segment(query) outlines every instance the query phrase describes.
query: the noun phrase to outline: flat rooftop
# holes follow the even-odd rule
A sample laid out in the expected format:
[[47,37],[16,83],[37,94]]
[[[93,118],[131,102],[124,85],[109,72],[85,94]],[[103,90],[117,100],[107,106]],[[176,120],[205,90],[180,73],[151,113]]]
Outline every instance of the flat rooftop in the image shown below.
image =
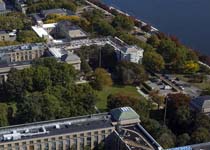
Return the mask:
[[17,51],[26,50],[38,50],[43,49],[45,48],[45,44],[41,43],[32,43],[28,44],[24,44],[18,45],[6,46],[0,47],[0,54],[13,52]]
[[44,137],[58,135],[66,134],[70,133],[81,132],[106,128],[110,128],[113,127],[110,115],[106,114],[108,113],[104,113],[102,114],[90,115],[86,116],[78,117],[67,118],[55,120],[39,122],[26,124],[12,126],[4,127],[0,128],[0,143],[8,142],[13,141],[29,139],[34,138]]

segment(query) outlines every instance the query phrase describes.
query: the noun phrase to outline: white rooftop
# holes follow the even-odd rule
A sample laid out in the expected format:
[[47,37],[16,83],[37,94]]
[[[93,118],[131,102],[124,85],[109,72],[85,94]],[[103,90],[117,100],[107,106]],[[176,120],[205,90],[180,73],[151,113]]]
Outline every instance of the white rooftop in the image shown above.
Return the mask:
[[45,28],[55,28],[57,24],[58,23],[50,23],[48,24],[43,24],[42,27]]
[[51,47],[53,48],[49,48],[50,53],[56,58],[61,58],[63,54],[63,53],[61,48],[59,48]]
[[50,38],[48,39],[53,39],[53,37],[47,33],[47,32],[43,27],[37,26],[32,26],[32,29],[35,31],[38,36],[42,38],[47,36]]

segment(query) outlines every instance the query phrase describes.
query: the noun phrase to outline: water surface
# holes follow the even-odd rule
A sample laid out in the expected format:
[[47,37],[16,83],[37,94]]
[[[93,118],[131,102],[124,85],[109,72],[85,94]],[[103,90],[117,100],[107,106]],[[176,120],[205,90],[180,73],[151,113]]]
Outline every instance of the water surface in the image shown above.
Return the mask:
[[177,36],[184,44],[188,46],[205,54],[210,55],[210,0],[102,0],[107,4],[111,5],[124,11],[152,25],[165,33]]

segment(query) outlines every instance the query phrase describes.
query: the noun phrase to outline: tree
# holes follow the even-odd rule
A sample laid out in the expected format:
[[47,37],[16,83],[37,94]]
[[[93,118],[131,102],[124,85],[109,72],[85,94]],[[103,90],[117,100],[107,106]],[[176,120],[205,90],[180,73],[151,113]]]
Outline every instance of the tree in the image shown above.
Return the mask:
[[19,32],[17,36],[17,41],[24,43],[36,43],[43,42],[46,41],[42,38],[39,38],[36,34],[36,33],[31,30],[23,30]]
[[144,123],[143,121],[143,126],[144,126],[146,130],[154,136],[156,136],[161,128],[161,126],[159,122],[157,120],[153,119],[150,119],[146,120]]
[[5,126],[7,126],[9,124],[8,119],[8,108],[7,104],[3,103],[0,103],[0,127]]
[[81,71],[83,71],[85,73],[91,72],[92,70],[92,69],[88,63],[86,59],[80,57],[81,59]]
[[[168,95],[167,106],[167,113],[168,125],[172,131],[178,134],[181,134],[187,131],[188,130],[190,130],[190,127],[192,123],[192,117],[189,106],[190,101],[190,97],[182,93],[177,93],[175,94],[170,94]],[[179,126],[179,128],[176,127]]]
[[132,62],[122,61],[123,62],[119,62],[116,68],[115,77],[117,81],[123,84],[136,84],[138,85],[142,83],[147,77],[144,67],[142,65],[133,63]]
[[155,48],[157,48],[159,46],[160,42],[160,41],[157,35],[153,34],[149,39],[148,37],[147,43],[151,45]]
[[206,115],[202,114],[197,114],[199,115],[196,115],[195,120],[194,124],[195,122],[195,127],[193,128],[198,128],[202,127],[203,128],[210,129],[210,118]]
[[159,54],[154,51],[148,51],[150,52],[145,52],[144,54],[143,63],[147,69],[151,71],[158,72],[162,70],[163,68],[164,70],[165,64],[163,57]]
[[52,95],[50,95],[47,93],[42,93],[37,92],[24,96],[24,97],[21,103],[18,103],[18,108],[17,115],[18,123],[34,122],[39,121],[48,120],[57,118],[57,114],[59,114],[58,112],[61,110],[57,98]]
[[196,62],[190,61],[186,61],[188,62],[185,62],[184,68],[183,68],[185,73],[197,73],[195,72],[199,71],[199,64]]
[[183,146],[188,145],[191,139],[188,133],[184,133],[180,135],[177,137],[176,145],[177,144],[179,146]]
[[173,133],[167,128],[166,127],[162,127],[157,134],[157,138],[158,144],[159,142],[161,146],[165,148],[170,148],[175,146],[175,137]]
[[114,36],[116,32],[114,28],[107,22],[107,21],[100,19],[98,20],[93,23],[93,27],[94,31],[98,33],[99,35],[108,36]]
[[149,95],[154,102],[158,104],[158,109],[160,109],[160,106],[164,104],[165,98],[164,96],[159,95],[159,92],[157,91],[151,91],[149,94]]
[[138,114],[140,114],[142,119],[147,118],[148,118],[150,105],[149,104],[146,100],[142,99],[139,99],[132,96],[121,93],[117,93],[115,94],[109,95],[108,97],[107,104],[107,108],[110,110],[115,108],[129,106],[133,108]]
[[195,144],[195,143],[199,143],[208,142],[210,139],[209,133],[208,129],[204,128],[201,127],[201,128],[196,129],[191,135],[191,142]]
[[83,69],[88,69],[88,64],[94,69],[99,68],[97,67],[102,67],[110,71],[111,72],[113,72],[117,63],[117,58],[116,53],[113,47],[107,44],[105,46],[101,47],[94,45],[81,47],[81,49],[77,51],[77,53],[80,57],[82,60],[82,70],[84,66],[85,68]]
[[98,90],[102,90],[105,86],[111,86],[113,83],[110,75],[105,69],[101,68],[97,68],[94,72],[94,81],[92,83],[93,87]]
[[102,67],[107,69],[112,72],[113,72],[117,64],[117,62],[118,62],[116,53],[113,47],[107,44],[101,48],[101,63]]
[[34,76],[32,80],[33,80],[33,88],[37,91],[42,91],[46,89],[48,88],[46,87],[50,87],[52,83],[51,78],[50,72],[48,68],[46,67],[39,66],[35,68],[34,71],[35,76]]
[[181,93],[177,93],[173,94],[169,94],[168,97],[168,108],[171,109],[176,109],[182,106],[189,106],[190,101],[190,97],[188,95]]
[[130,31],[131,30],[133,29],[134,25],[134,23],[132,19],[124,15],[118,15],[115,17],[114,18],[112,22],[112,25],[116,28],[118,28]]

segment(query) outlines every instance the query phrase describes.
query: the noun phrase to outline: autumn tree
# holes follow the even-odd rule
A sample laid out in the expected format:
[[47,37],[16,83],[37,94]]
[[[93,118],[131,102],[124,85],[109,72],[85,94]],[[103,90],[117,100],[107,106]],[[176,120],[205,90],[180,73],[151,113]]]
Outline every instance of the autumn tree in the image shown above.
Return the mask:
[[199,64],[196,62],[190,61],[186,61],[188,62],[185,62],[184,68],[183,68],[185,73],[197,73],[195,72],[199,71]]
[[94,78],[91,84],[92,84],[94,88],[98,90],[102,90],[103,88],[107,86],[111,86],[113,83],[111,77],[111,76],[105,69],[101,68],[97,68],[94,72],[93,77]]
[[162,70],[163,68],[164,70],[165,64],[163,57],[159,54],[154,51],[148,51],[144,53],[143,63],[147,69],[151,71],[158,72]]

